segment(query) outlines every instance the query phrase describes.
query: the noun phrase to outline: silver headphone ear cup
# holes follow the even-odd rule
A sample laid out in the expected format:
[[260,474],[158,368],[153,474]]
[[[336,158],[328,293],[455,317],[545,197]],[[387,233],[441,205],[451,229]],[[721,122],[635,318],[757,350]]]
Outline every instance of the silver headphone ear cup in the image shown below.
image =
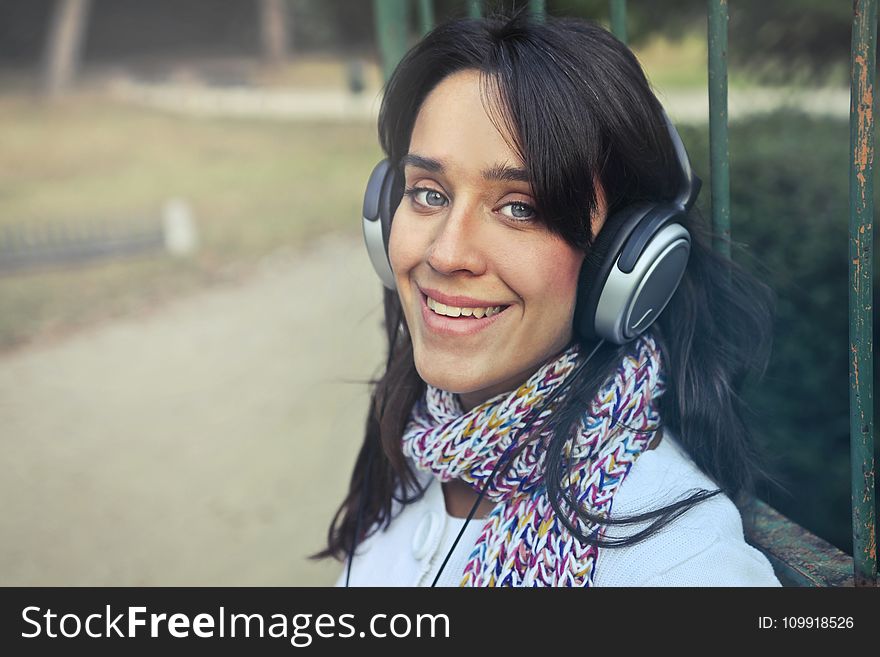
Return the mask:
[[577,303],[573,328],[581,339],[588,342],[600,339],[619,345],[634,339],[653,323],[671,299],[685,271],[690,251],[690,236],[686,228],[676,220],[684,213],[678,205],[665,204],[639,204],[628,207],[608,217],[585,260],[579,278]]
[[[590,342],[608,338],[597,331],[596,314],[598,304],[611,269],[616,263],[627,242],[628,238],[643,217],[650,213],[654,206],[646,203],[629,206],[607,216],[604,224],[595,239],[583,262],[579,276],[573,330],[581,341]],[[610,341],[620,344],[615,339]]]
[[684,227],[677,223],[670,223],[662,227],[650,240],[630,272],[624,272],[614,263],[610,270],[596,307],[595,324],[597,336],[616,344],[626,343],[645,331],[657,318],[672,298],[686,269],[690,251],[690,235]]
[[396,290],[396,285],[395,280],[386,248],[382,232],[382,224],[378,221],[371,221],[364,217],[363,222],[363,234],[369,257],[374,269],[385,287],[391,290]]
[[368,181],[365,192],[362,216],[362,225],[365,243],[369,257],[374,269],[385,287],[394,290],[396,285],[387,250],[391,219],[399,199],[395,197],[399,191],[399,186],[395,172],[388,160],[384,159],[375,166]]

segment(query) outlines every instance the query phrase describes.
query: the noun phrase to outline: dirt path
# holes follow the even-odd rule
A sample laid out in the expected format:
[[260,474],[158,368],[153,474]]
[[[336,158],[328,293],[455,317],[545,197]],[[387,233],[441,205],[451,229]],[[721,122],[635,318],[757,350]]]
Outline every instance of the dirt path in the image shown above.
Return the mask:
[[342,567],[334,561],[310,562],[304,556],[322,547],[330,517],[341,499],[360,439],[368,398],[364,383],[382,362],[381,290],[359,239],[335,237],[319,242],[287,262],[273,264],[245,282],[177,301],[144,318],[117,321],[54,344],[28,348],[0,359],[0,445],[4,453],[0,492],[5,507],[0,522],[0,585],[330,585]]

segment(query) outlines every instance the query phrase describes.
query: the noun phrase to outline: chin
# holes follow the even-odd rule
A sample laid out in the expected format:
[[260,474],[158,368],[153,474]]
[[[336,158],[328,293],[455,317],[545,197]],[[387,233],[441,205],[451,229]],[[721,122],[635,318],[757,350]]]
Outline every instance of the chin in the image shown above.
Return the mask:
[[453,363],[446,365],[441,365],[435,361],[428,363],[423,362],[416,356],[414,360],[418,374],[427,384],[454,394],[467,394],[485,387],[485,379],[479,369],[463,368]]
[[459,373],[454,373],[438,371],[436,368],[429,368],[425,369],[417,367],[417,370],[421,378],[428,384],[437,388],[456,394],[465,394],[471,392],[479,388],[472,377],[463,376]]

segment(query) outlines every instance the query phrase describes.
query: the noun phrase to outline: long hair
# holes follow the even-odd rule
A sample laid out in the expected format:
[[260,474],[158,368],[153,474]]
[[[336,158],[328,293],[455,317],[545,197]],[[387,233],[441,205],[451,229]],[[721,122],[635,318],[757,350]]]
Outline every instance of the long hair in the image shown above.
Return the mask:
[[[547,17],[542,23],[523,11],[511,16],[453,20],[437,27],[406,54],[387,83],[379,117],[379,137],[383,150],[395,166],[406,153],[420,105],[435,86],[448,75],[466,69],[480,71],[489,115],[525,162],[538,215],[551,231],[591,256],[594,240],[589,219],[597,208],[597,180],[604,192],[609,214],[632,203],[674,199],[681,185],[681,174],[661,109],[634,54],[605,29],[581,19]],[[682,221],[693,238],[688,265],[675,295],[650,329],[659,346],[669,384],[658,405],[663,425],[670,427],[689,456],[719,487],[713,491],[700,490],[667,506],[626,518],[603,518],[582,510],[563,488],[566,465],[562,450],[594,396],[634,344],[600,348],[591,364],[565,382],[566,394],[554,413],[544,473],[548,494],[557,516],[580,541],[603,547],[620,547],[644,540],[693,506],[722,492],[741,505],[754,491],[758,478],[771,479],[745,420],[747,408],[738,394],[749,372],[763,376],[770,355],[774,293],[744,269],[711,249],[711,233],[695,210]],[[426,389],[416,370],[411,341],[397,293],[385,289],[384,303],[388,356],[384,375],[374,385],[364,437],[347,495],[331,522],[327,548],[312,557],[347,557],[353,546],[392,521],[393,501],[406,505],[424,494],[402,451],[401,438],[413,406]],[[630,536],[590,538],[569,520],[562,503],[590,524],[631,524],[654,520],[649,526]]]

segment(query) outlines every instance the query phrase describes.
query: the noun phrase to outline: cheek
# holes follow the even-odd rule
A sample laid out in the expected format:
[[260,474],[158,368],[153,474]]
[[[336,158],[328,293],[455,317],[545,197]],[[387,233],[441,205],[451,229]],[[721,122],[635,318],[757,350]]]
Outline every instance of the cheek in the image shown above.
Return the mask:
[[580,252],[572,252],[570,248],[555,252],[555,259],[551,260],[554,264],[548,269],[545,284],[546,303],[540,307],[545,319],[543,334],[554,344],[554,350],[571,339],[574,314],[577,298],[577,289],[579,274],[583,256]]
[[388,250],[390,263],[395,274],[403,271],[411,266],[414,248],[412,241],[411,231],[405,230],[404,221],[398,212],[392,220]]
[[568,290],[568,293],[573,303],[576,298],[579,276],[585,257],[584,253],[576,250],[566,253],[567,257],[560,264],[560,270],[558,274],[563,286]]
[[577,289],[580,266],[580,261],[567,260],[563,262],[558,262],[552,273],[549,288],[554,294],[552,302],[557,310],[556,314],[567,329],[571,325],[577,300]]
[[576,300],[578,279],[584,254],[565,243],[542,249],[534,264],[530,269],[533,274],[529,282],[530,295],[535,306],[541,307],[542,311],[556,317],[573,315]]

